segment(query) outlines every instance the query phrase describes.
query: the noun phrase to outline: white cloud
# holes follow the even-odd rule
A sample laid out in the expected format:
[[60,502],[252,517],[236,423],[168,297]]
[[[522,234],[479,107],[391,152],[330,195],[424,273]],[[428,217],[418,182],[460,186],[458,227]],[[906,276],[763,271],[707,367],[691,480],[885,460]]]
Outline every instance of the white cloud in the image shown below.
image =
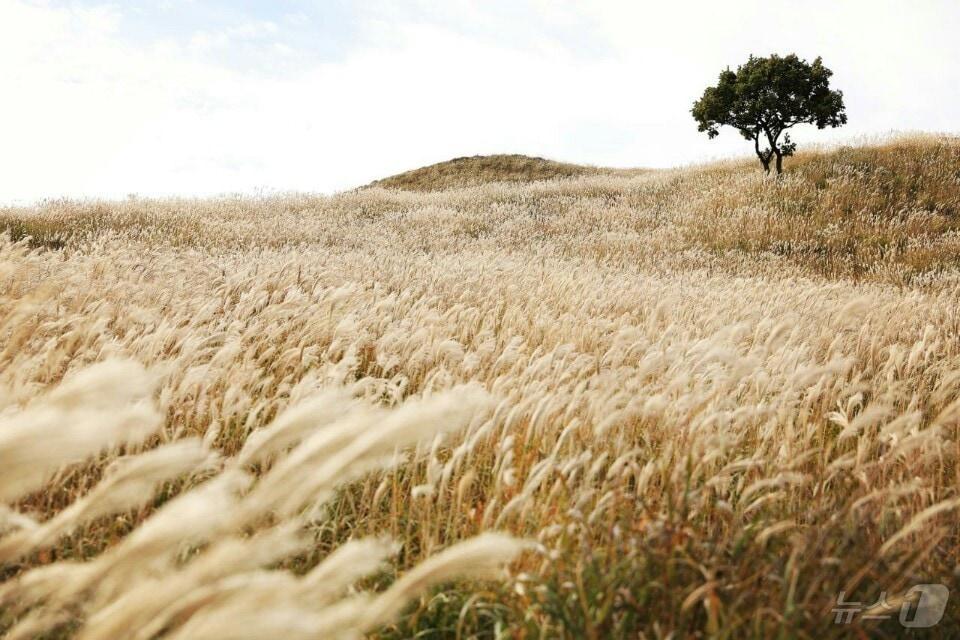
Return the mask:
[[227,27],[214,31],[197,31],[190,37],[190,48],[204,52],[209,49],[226,47],[239,41],[252,40],[257,40],[276,35],[279,30],[278,25],[271,21],[246,21],[237,25]]
[[[353,14],[357,35],[343,54],[326,60],[304,48],[309,38],[290,38],[287,28],[311,28],[312,17],[299,13],[184,29],[174,37],[130,36],[124,12],[109,8],[66,8],[0,0],[0,79],[10,98],[0,102],[0,119],[7,134],[0,160],[0,201],[67,195],[109,195],[248,191],[258,187],[328,191],[353,186],[385,174],[458,155],[499,152],[531,153],[596,164],[666,166],[747,150],[733,131],[712,142],[697,132],[688,112],[691,103],[722,67],[740,62],[749,52],[794,51],[809,58],[821,53],[847,97],[851,134],[903,129],[957,129],[960,48],[947,32],[960,13],[952,3],[810,2],[802,11],[785,2],[696,3],[556,2],[473,3],[459,0],[438,5],[426,2],[365,4]],[[799,133],[798,141],[827,139],[822,131]]]

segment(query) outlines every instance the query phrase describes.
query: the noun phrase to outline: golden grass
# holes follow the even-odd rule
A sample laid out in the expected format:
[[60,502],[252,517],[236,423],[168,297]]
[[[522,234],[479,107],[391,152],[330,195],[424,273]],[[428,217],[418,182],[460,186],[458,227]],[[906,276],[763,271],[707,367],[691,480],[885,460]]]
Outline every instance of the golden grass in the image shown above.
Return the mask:
[[[22,239],[0,244],[0,470],[4,627],[27,638],[39,631],[84,637],[326,637],[332,628],[382,637],[428,635],[604,638],[613,636],[824,637],[902,632],[897,619],[833,624],[837,592],[871,605],[884,590],[892,602],[919,581],[957,586],[960,426],[959,144],[944,137],[798,155],[782,181],[768,180],[741,162],[631,175],[579,176],[529,184],[488,184],[421,194],[375,187],[333,197],[52,203],[0,212],[0,220]],[[483,576],[518,550],[516,538],[536,541],[503,585],[452,580],[458,573]],[[960,598],[954,598],[937,634],[960,632]],[[426,593],[412,610],[400,612],[409,597]]]

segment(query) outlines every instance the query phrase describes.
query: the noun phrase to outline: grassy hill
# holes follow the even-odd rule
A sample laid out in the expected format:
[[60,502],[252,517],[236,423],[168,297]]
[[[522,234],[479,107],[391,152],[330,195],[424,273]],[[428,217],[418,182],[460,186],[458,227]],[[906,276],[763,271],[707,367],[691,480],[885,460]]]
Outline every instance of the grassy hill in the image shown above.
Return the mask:
[[[781,180],[768,179],[748,160],[641,173],[584,169],[528,183],[503,178],[549,174],[551,164],[460,162],[405,182],[438,190],[375,186],[333,196],[54,202],[1,210],[0,295],[0,630],[22,638],[121,638],[131,630],[150,638],[350,637],[683,638],[902,638],[898,604],[914,584],[941,583],[953,589],[943,621],[926,637],[960,637],[957,514],[960,510],[960,140],[924,137],[798,154]],[[892,618],[833,622],[839,591],[851,602],[894,604]],[[513,557],[509,577],[491,571]],[[520,548],[503,535],[536,542]]]
[[375,181],[369,186],[416,191],[432,191],[495,182],[526,182],[591,175],[632,173],[628,170],[607,169],[559,162],[542,158],[515,154],[507,155],[497,155],[462,157],[416,169]]
[[[827,278],[847,277],[905,284],[940,278],[960,270],[960,138],[945,136],[918,136],[893,139],[879,144],[802,152],[788,161],[782,181],[766,178],[750,158],[668,170],[610,169],[567,164],[519,155],[475,156],[432,165],[379,180],[366,187],[332,197],[294,196],[266,199],[205,199],[135,200],[114,203],[57,201],[38,207],[0,207],[0,228],[16,240],[28,237],[31,246],[55,249],[100,237],[107,232],[151,234],[172,244],[196,246],[260,244],[274,246],[319,242],[355,244],[359,241],[326,228],[319,237],[306,231],[330,216],[348,226],[362,222],[383,230],[399,224],[404,235],[421,228],[424,248],[470,248],[489,240],[520,249],[535,241],[541,250],[642,266],[680,261],[692,268],[706,266],[762,272],[775,263],[782,268]],[[233,225],[253,215],[282,215],[297,219],[297,224],[277,224],[265,235],[249,224]],[[452,225],[463,232],[441,239],[434,228]],[[475,189],[488,184],[501,185],[496,189]]]

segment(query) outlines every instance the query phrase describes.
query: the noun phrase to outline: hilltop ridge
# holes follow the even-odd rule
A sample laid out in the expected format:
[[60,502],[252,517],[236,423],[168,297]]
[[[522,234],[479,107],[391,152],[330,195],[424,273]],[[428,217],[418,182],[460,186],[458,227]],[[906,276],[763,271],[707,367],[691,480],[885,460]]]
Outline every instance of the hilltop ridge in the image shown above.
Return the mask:
[[615,169],[561,162],[539,157],[516,154],[496,154],[458,157],[450,160],[429,165],[374,181],[366,186],[425,192],[495,182],[533,182],[543,180],[591,175],[633,174],[643,170],[633,169]]

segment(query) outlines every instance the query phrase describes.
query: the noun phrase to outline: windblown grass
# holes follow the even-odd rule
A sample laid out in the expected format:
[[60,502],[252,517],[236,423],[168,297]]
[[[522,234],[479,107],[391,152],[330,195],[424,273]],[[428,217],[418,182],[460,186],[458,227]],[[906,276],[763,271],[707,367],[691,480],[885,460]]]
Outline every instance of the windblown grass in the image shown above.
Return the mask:
[[[380,594],[353,593],[348,589],[361,578],[380,570],[397,548],[383,537],[347,542],[302,576],[270,567],[313,546],[307,529],[326,520],[317,509],[332,497],[336,486],[373,469],[395,464],[398,450],[448,429],[461,429],[482,414],[487,395],[477,388],[453,389],[388,412],[359,401],[343,386],[292,407],[251,437],[237,456],[223,457],[204,438],[172,438],[151,399],[160,380],[131,362],[109,361],[88,367],[21,409],[9,412],[0,426],[0,494],[7,504],[20,502],[18,511],[4,507],[0,560],[8,565],[33,557],[0,591],[9,638],[32,638],[51,631],[92,639],[171,637],[187,639],[356,637],[395,618],[407,601],[435,583],[460,575],[488,575],[520,550],[517,541],[490,533],[457,544],[414,567]],[[71,483],[55,471],[90,458],[113,458],[91,490],[42,523],[29,517],[30,496],[47,480],[64,490]],[[132,532],[81,563],[67,547],[51,558],[50,551],[76,531],[104,533],[108,515],[138,513]],[[198,483],[145,514],[144,508],[163,484],[185,476]],[[158,443],[143,450],[150,437]]]
[[[857,633],[893,637],[904,631],[894,619],[833,624],[837,593],[872,605],[882,593],[893,603],[917,582],[958,586],[960,482],[960,236],[960,145],[948,137],[800,155],[780,183],[736,163],[633,175],[582,176],[524,185],[490,184],[423,194],[376,187],[334,197],[52,203],[0,213],[23,237],[0,245],[0,466],[4,623],[14,637],[32,637],[41,629],[88,638],[325,637],[333,628],[378,636],[659,637],[841,637]],[[502,584],[473,581],[518,552],[517,538],[536,541]],[[960,598],[955,594],[936,636],[960,632]]]

